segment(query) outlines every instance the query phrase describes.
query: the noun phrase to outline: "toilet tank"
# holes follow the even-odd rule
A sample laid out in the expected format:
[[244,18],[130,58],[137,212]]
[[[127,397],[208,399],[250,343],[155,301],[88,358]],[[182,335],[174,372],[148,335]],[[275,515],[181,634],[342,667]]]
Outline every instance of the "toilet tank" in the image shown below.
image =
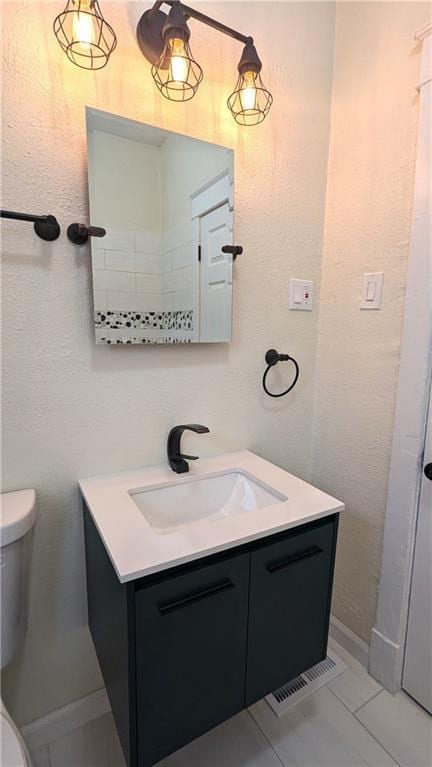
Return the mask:
[[25,633],[27,612],[28,570],[32,528],[35,520],[36,512],[36,498],[34,490],[30,489],[0,494],[1,517],[0,530],[1,598],[1,669],[8,665],[17,651]]

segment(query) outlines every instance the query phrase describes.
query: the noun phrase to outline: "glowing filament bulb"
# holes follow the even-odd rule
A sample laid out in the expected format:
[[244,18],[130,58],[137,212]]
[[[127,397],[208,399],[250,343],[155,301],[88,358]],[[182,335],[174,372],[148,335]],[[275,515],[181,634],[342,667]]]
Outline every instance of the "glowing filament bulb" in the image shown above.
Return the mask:
[[243,78],[243,85],[240,91],[240,98],[243,110],[251,110],[255,109],[257,92],[255,84],[255,72],[249,71],[244,73]]
[[84,50],[89,50],[91,46],[95,41],[95,32],[93,20],[93,16],[90,12],[90,0],[81,0],[80,9],[75,12],[73,18],[73,38],[75,42],[80,44],[80,47]]
[[184,45],[184,41],[181,39],[175,38],[169,41],[171,50],[170,67],[171,80],[182,83],[187,82],[188,70],[188,62]]

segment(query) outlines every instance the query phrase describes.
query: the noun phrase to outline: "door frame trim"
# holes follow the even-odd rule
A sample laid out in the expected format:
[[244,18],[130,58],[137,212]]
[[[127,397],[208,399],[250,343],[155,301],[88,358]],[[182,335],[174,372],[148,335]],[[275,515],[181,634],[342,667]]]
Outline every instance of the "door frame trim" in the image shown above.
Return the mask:
[[233,211],[233,175],[228,168],[207,182],[203,186],[196,190],[190,195],[191,201],[191,220],[205,215],[226,202],[229,204],[229,209]]
[[432,102],[432,21],[417,32],[416,39],[423,44],[419,82],[420,103],[414,193],[403,328],[401,343],[400,366],[389,477],[381,572],[376,620],[371,636],[369,670],[389,691],[395,692],[401,688],[418,509],[429,396],[431,383],[432,341],[431,319],[432,315],[432,257],[428,224],[432,211],[432,201],[428,192],[430,185],[430,150],[428,136],[432,126],[431,112]]
[[[227,169],[210,180],[202,187],[194,192],[191,196],[192,211],[191,215],[192,231],[192,245],[194,254],[200,252],[201,261],[201,219],[227,203],[230,215],[230,227],[231,235],[229,244],[233,244],[233,174]],[[203,318],[202,291],[202,273],[200,267],[196,287],[199,310],[199,322],[198,335],[200,342],[203,336],[202,326]],[[232,333],[232,299],[231,301],[231,337]],[[203,342],[213,343],[205,338]]]

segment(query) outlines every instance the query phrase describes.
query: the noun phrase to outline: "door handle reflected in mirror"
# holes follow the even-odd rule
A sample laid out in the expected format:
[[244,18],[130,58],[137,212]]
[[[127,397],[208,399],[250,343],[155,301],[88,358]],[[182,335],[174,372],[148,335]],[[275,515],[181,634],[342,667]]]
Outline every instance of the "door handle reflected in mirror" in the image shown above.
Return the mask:
[[226,245],[221,248],[221,249],[223,253],[230,254],[233,256],[233,260],[235,260],[237,256],[242,254],[243,252],[243,247],[241,246],[230,245]]
[[106,231],[104,228],[92,226],[87,226],[83,224],[75,223],[68,226],[67,233],[68,239],[73,243],[77,245],[82,245],[86,243],[90,237],[97,237],[101,238],[106,235]]

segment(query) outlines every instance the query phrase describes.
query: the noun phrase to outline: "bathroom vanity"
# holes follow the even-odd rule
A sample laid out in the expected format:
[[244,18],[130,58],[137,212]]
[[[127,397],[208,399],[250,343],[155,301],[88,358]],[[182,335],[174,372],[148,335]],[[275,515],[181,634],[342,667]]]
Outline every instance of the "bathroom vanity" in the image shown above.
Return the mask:
[[343,504],[290,474],[247,451],[199,461],[186,476],[177,477],[166,466],[80,481],[83,496],[89,623],[126,761],[130,767],[151,767],[161,759],[274,690],[326,657],[338,517]]

